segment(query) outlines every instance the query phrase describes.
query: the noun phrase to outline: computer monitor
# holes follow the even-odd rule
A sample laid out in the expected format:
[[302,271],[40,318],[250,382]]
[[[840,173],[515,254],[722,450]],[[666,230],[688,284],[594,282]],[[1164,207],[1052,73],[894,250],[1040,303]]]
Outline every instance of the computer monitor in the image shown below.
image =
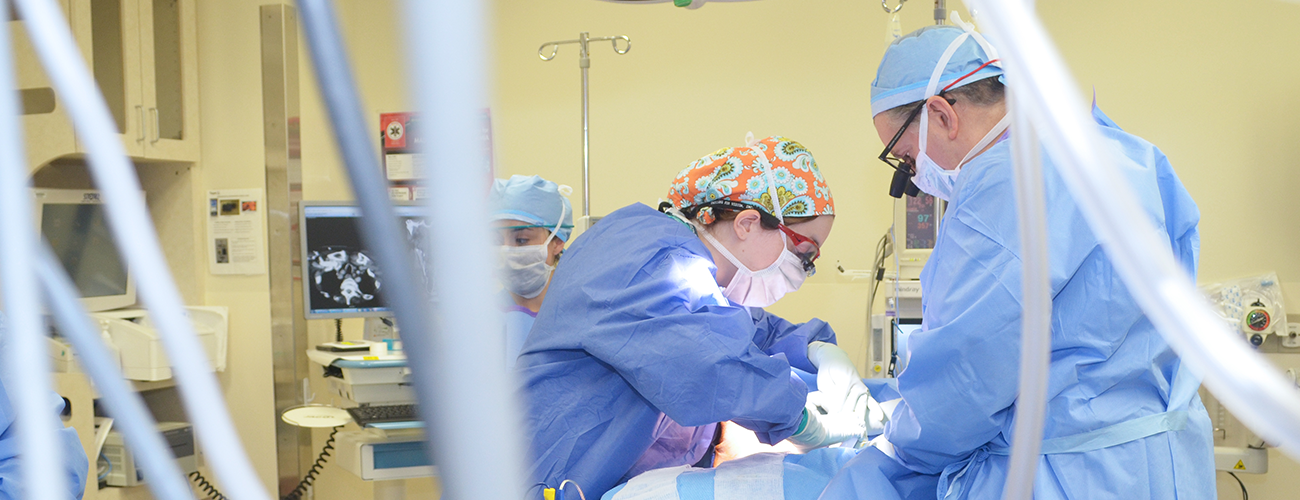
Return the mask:
[[113,237],[107,224],[107,215],[98,190],[34,189],[36,221],[43,237],[49,244],[81,295],[81,302],[91,312],[111,310],[130,306],[136,303],[136,290],[127,267],[113,242]]
[[895,201],[893,233],[894,237],[894,249],[897,256],[899,278],[903,280],[919,279],[919,274],[937,241],[940,221],[945,207],[943,202],[925,193],[919,193],[916,197],[906,196]]
[[[391,316],[392,312],[385,298],[385,264],[375,260],[377,256],[363,240],[359,227],[365,222],[358,205],[347,202],[301,202],[302,269],[305,317],[311,319]],[[412,261],[417,267],[426,290],[432,296],[431,276],[426,267],[428,221],[418,204],[400,204],[394,207],[401,223],[404,240],[393,244],[405,246],[412,254]]]

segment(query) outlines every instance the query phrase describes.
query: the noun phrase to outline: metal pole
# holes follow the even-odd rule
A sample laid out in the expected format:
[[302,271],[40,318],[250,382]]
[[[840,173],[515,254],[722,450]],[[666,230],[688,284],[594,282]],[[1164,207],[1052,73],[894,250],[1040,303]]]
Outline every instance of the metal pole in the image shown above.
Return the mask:
[[[259,7],[264,147],[267,227],[267,261],[271,324],[274,401],[276,416],[292,407],[306,403],[301,387],[309,372],[307,320],[303,317],[299,215],[302,193],[299,127],[297,123],[300,115],[298,46],[299,26],[295,7],[283,4],[268,4]],[[294,490],[303,476],[309,471],[314,459],[311,430],[295,426],[275,418],[277,495],[284,495]]]
[[579,39],[580,51],[579,63],[582,83],[582,139],[583,161],[583,215],[585,221],[589,221],[590,210],[589,185],[589,80],[588,76],[590,65],[590,60],[588,48],[589,32],[582,32]]
[[937,26],[945,24],[948,16],[948,11],[946,8],[946,0],[935,0],[934,17]]

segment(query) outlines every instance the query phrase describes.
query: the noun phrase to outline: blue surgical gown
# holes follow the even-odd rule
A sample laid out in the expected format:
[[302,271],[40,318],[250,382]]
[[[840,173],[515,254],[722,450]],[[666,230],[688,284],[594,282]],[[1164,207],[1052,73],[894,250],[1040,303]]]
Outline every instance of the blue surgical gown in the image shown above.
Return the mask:
[[688,225],[637,203],[610,214],[576,240],[555,272],[545,301],[517,362],[529,406],[528,423],[532,433],[530,473],[535,480],[556,488],[563,479],[574,479],[592,499],[638,472],[654,468],[695,463],[706,450],[715,423],[730,420],[752,430],[767,444],[783,440],[796,430],[806,398],[807,386],[791,374],[791,366],[814,372],[805,354],[809,341],[834,342],[834,332],[821,320],[796,325],[760,310],[731,306],[722,297],[714,278],[715,266],[708,251]]
[[[17,433],[14,424],[15,417],[14,410],[5,390],[4,384],[0,382],[0,500],[17,500],[22,498],[21,475],[21,460]],[[65,474],[68,482],[69,493],[67,498],[81,499],[85,489],[89,463],[75,429],[63,428],[58,431],[59,442],[54,444],[62,448],[64,468],[60,473]],[[64,404],[62,399],[51,393],[50,409],[56,415],[62,412]]]
[[[1016,410],[1022,305],[1020,245],[1018,237],[1010,140],[1004,140],[963,167],[934,249],[922,274],[924,330],[909,339],[910,363],[897,379],[902,401],[894,411],[884,433],[896,450],[896,459],[876,451],[859,454],[828,487],[822,498],[851,498],[871,491],[877,471],[889,476],[901,498],[1001,498],[1008,467],[1008,451]],[[1050,158],[1043,155],[1052,301],[1052,345],[1045,439],[1078,436],[1114,425],[1169,411],[1187,415],[1181,430],[1172,430],[1106,447],[1083,446],[1041,456],[1034,486],[1035,499],[1207,499],[1216,496],[1210,420],[1195,390],[1199,383],[1187,373],[1179,374],[1180,362],[1135,302],[1083,217]],[[1167,237],[1168,246],[1150,251],[1171,252],[1194,277],[1199,246],[1199,211],[1162,152],[1147,141],[1123,131],[1097,110],[1093,111],[1107,146],[1118,152],[1119,167],[1145,211],[1131,216],[1148,220]]]

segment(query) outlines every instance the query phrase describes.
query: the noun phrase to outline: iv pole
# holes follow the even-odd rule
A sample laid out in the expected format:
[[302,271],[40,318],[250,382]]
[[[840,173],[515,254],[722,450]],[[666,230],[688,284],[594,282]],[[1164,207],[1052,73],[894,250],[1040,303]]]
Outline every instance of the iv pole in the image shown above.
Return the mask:
[[[589,229],[593,222],[590,215],[589,180],[589,93],[588,72],[590,65],[589,42],[597,42],[610,41],[614,51],[621,55],[630,51],[630,38],[624,35],[608,37],[590,37],[588,32],[581,32],[578,39],[543,43],[537,52],[542,61],[552,61],[556,56],[560,45],[575,43],[579,45],[579,66],[581,70],[582,88],[582,118],[583,184],[583,215],[580,222],[580,227],[584,230]],[[625,41],[625,46],[621,51],[618,47],[618,40]],[[550,47],[549,56],[544,52]]]

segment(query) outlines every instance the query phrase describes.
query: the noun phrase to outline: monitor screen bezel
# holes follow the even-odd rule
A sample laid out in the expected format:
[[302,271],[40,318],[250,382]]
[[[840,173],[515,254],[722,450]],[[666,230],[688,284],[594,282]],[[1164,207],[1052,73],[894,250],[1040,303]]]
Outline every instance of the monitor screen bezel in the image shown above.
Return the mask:
[[[32,194],[33,206],[36,228],[39,232],[43,224],[44,206],[48,204],[73,204],[102,205],[102,197],[99,190],[42,188],[32,188]],[[127,276],[126,292],[122,294],[80,298],[81,303],[90,312],[101,312],[129,307],[137,304],[136,286],[129,265],[123,261]],[[146,196],[142,191],[141,196]]]
[[[297,256],[299,260],[300,296],[303,302],[302,310],[305,319],[335,319],[381,317],[393,317],[394,313],[390,307],[375,308],[370,311],[355,311],[322,313],[314,312],[311,307],[311,294],[306,265],[308,261],[307,229],[307,209],[313,207],[330,207],[359,209],[359,205],[354,201],[300,201],[299,205],[298,214],[299,251]],[[403,201],[389,201],[396,207],[414,207],[423,206],[421,202]]]

